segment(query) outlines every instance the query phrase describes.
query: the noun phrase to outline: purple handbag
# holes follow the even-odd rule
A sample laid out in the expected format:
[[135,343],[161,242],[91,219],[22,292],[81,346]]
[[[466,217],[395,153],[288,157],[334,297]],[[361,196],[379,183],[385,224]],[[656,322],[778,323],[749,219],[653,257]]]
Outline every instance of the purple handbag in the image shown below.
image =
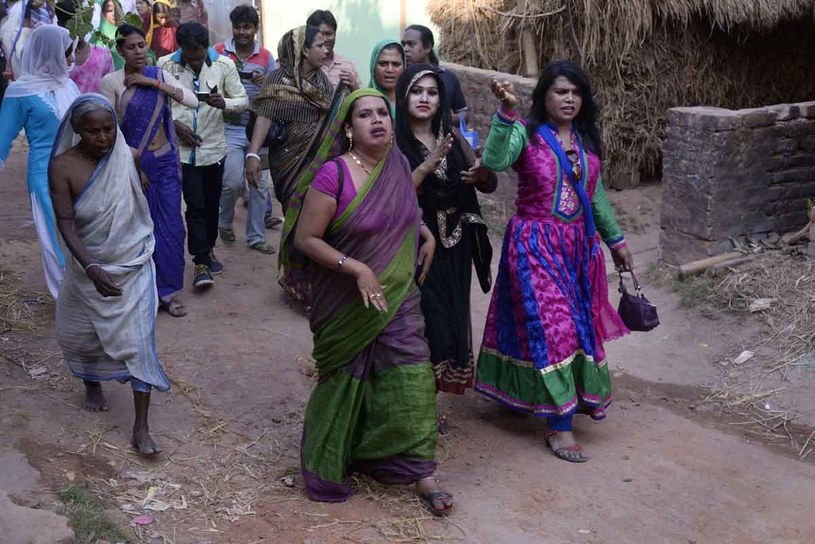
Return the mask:
[[657,309],[642,293],[641,287],[632,270],[631,274],[636,294],[630,294],[625,287],[622,272],[620,275],[619,292],[621,293],[621,297],[618,309],[618,313],[626,326],[629,330],[642,332],[649,331],[657,327],[660,323],[658,318]]

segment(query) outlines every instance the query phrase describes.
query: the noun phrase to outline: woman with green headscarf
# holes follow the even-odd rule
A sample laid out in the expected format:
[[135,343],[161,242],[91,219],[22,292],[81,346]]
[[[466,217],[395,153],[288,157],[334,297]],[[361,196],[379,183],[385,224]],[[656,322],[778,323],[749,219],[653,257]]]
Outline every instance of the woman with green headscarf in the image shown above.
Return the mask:
[[384,484],[415,484],[417,493],[435,515],[443,515],[453,507],[452,495],[440,489],[435,474],[436,425],[435,388],[416,281],[424,283],[436,247],[433,235],[421,220],[409,163],[393,142],[393,118],[384,95],[373,89],[360,89],[347,97],[301,182],[285,220],[283,247],[288,256],[299,252],[304,260],[302,272],[310,277],[314,305],[309,320],[314,337],[314,357],[319,378],[306,410],[301,451],[301,468],[307,492],[314,501],[345,502],[354,492],[345,479],[352,471],[366,473]]
[[[112,56],[115,70],[119,70],[123,68],[125,63],[123,58],[117,51],[115,46],[116,34],[118,27],[124,22],[124,12],[118,0],[96,0],[101,8],[99,24],[97,31],[109,41],[106,46],[109,48]],[[93,38],[89,41],[93,45],[103,45],[100,40]]]
[[391,113],[395,113],[396,98],[395,94],[396,84],[406,65],[404,49],[398,40],[386,39],[379,42],[374,48],[371,56],[370,67],[370,78],[369,87],[379,91],[387,97],[391,106]]

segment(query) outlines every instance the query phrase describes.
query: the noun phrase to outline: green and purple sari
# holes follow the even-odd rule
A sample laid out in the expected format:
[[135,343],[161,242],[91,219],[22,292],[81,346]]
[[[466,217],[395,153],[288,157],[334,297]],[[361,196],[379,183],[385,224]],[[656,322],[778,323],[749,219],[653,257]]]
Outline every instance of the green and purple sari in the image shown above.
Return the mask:
[[[364,306],[354,278],[310,263],[304,267],[309,273],[313,306],[309,321],[314,337],[314,352],[319,380],[309,402],[305,418],[301,454],[302,472],[310,498],[328,503],[347,500],[354,490],[343,481],[350,470],[363,471],[383,483],[410,484],[435,472],[436,422],[435,383],[425,336],[418,288],[414,280],[419,240],[420,214],[407,160],[393,145],[345,210],[329,224],[323,239],[337,250],[367,264],[378,276],[390,309],[385,314]],[[347,97],[337,117],[344,120],[354,101],[362,96],[384,96],[372,89],[361,89]],[[325,162],[331,155],[332,142],[327,139],[317,159]],[[286,233],[292,233],[298,214],[289,209]]]

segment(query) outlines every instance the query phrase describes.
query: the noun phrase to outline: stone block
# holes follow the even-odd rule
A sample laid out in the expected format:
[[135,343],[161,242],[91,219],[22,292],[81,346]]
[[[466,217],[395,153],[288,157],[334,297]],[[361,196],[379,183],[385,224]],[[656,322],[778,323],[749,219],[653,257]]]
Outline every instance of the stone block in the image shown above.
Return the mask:
[[781,171],[771,175],[772,184],[783,183],[806,183],[815,180],[815,167],[805,167]]
[[815,101],[808,102],[804,102],[798,104],[800,116],[804,118],[809,119],[815,118]]
[[714,132],[731,131],[742,127],[742,116],[738,113],[734,111],[720,108],[706,107],[680,107],[668,109],[667,120],[668,124],[674,124],[679,126],[695,128],[700,130]]
[[772,109],[776,111],[778,121],[789,121],[797,119],[800,117],[800,106],[797,104],[783,104],[779,105],[772,106]]
[[815,135],[808,135],[803,137],[799,141],[799,145],[801,150],[805,152],[815,153]]
[[774,151],[778,154],[788,154],[797,151],[799,148],[799,143],[796,139],[788,138],[781,138],[775,142]]
[[75,544],[75,536],[67,518],[43,509],[33,509],[17,505],[11,501],[5,491],[0,490],[0,526],[2,530],[0,541],[18,544],[22,543],[31,544]]
[[768,127],[774,125],[778,115],[778,111],[768,108],[756,108],[758,109],[745,110],[741,110],[734,112],[741,116],[743,125],[746,128],[751,128]]

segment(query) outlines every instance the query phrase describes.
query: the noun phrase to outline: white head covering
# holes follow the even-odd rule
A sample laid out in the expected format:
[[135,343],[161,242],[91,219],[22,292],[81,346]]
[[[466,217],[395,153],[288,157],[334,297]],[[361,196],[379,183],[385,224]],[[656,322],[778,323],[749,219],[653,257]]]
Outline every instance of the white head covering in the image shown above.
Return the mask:
[[34,95],[40,95],[64,86],[69,82],[68,74],[69,70],[65,54],[72,44],[72,40],[67,29],[54,25],[43,25],[34,30],[24,49],[21,64],[21,74],[6,90],[5,97],[20,97]]

